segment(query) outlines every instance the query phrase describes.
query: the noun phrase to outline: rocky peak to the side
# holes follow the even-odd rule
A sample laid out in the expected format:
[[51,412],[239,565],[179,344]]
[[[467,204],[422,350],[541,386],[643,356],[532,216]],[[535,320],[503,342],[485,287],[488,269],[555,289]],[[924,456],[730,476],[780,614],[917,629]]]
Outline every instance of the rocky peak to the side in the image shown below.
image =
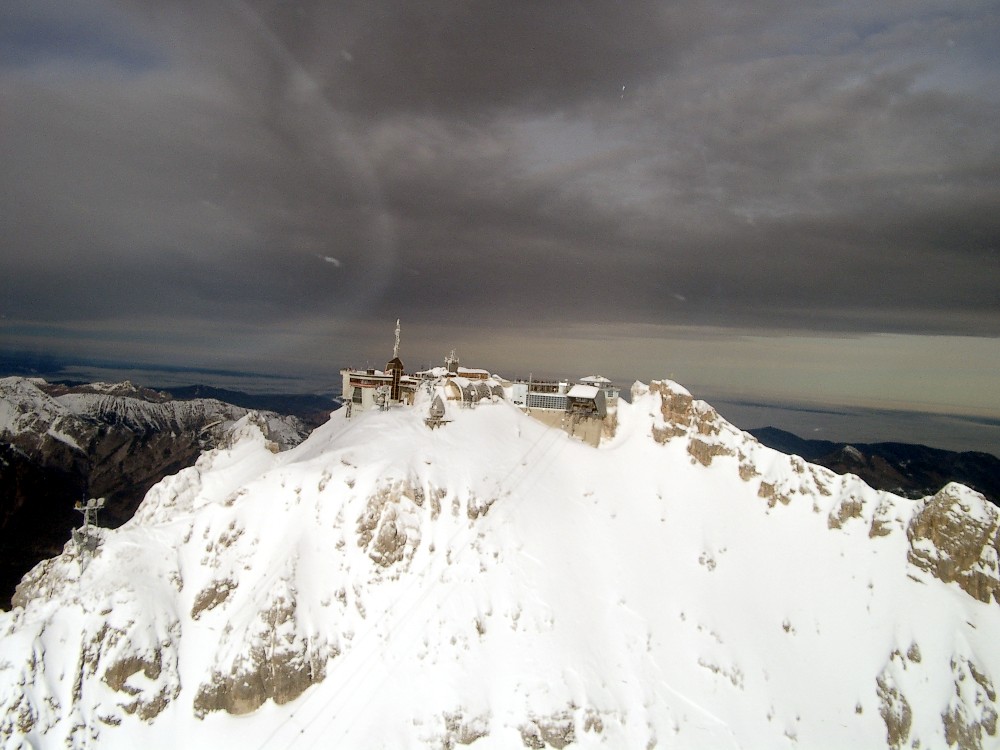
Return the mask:
[[778,461],[772,451],[763,451],[758,441],[729,422],[707,403],[696,399],[683,387],[672,381],[651,381],[648,386],[638,383],[632,389],[632,400],[647,395],[659,400],[659,412],[653,415],[652,436],[657,443],[683,446],[691,461],[709,468],[719,457],[729,457],[741,480],[756,485],[758,496],[766,499],[771,507],[777,502],[788,504],[793,496],[803,494],[829,495],[834,484],[832,472],[807,463],[798,457],[781,455]]
[[839,449],[836,453],[836,459],[846,464],[854,464],[860,466],[864,465],[866,460],[865,457],[858,448],[848,444]]
[[907,527],[907,536],[910,543],[908,558],[911,563],[945,582],[955,582],[970,595],[987,604],[993,601],[1000,604],[1000,513],[979,494],[959,484],[951,483],[934,495],[924,499]]
[[[936,493],[890,511],[893,504],[882,500],[873,503],[860,489],[867,489],[855,474],[835,475],[829,469],[803,461],[800,457],[762,453],[756,439],[732,426],[707,403],[694,399],[688,391],[672,381],[653,381],[648,387],[638,383],[633,389],[633,399],[649,393],[660,398],[660,408],[650,432],[657,442],[682,441],[692,460],[708,467],[717,456],[732,456],[741,479],[758,483],[758,495],[773,505],[776,499],[787,505],[796,495],[811,496],[814,508],[819,509],[815,497],[838,495],[843,498],[829,511],[828,526],[832,529],[846,528],[856,518],[867,526],[869,537],[876,538],[904,528],[909,545],[907,556],[910,563],[945,583],[954,583],[981,602],[1000,601],[1000,512],[980,493],[959,483],[949,483]],[[843,445],[834,452],[844,461],[863,465],[869,460],[853,445]]]

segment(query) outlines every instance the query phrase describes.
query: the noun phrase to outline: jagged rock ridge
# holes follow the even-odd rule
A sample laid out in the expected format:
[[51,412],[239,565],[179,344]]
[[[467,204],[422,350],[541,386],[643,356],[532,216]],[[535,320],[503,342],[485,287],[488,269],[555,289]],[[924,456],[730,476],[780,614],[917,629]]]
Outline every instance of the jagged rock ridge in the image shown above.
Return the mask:
[[230,444],[153,487],[131,522],[110,532],[84,569],[73,548],[34,569],[19,588],[17,609],[0,620],[0,707],[4,748],[100,744],[102,748],[243,745],[250,747],[680,747],[997,747],[995,682],[1000,669],[996,515],[981,496],[959,485],[913,502],[761,446],[673,382],[635,386],[632,404],[620,404],[615,437],[596,450],[531,420],[503,402],[449,410],[447,425],[431,431],[423,422],[429,404],[346,419],[339,413],[297,448],[274,454],[255,425],[241,422]]

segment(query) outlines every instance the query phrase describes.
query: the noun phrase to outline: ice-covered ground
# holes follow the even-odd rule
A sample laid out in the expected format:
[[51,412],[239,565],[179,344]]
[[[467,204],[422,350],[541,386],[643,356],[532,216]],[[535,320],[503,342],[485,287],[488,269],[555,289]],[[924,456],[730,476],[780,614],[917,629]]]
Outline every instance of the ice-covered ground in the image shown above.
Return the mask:
[[995,681],[1000,672],[996,510],[975,493],[956,484],[923,501],[904,500],[761,446],[672,382],[635,386],[632,404],[620,403],[615,434],[597,450],[531,419],[503,401],[465,410],[449,403],[447,423],[433,430],[424,423],[429,403],[346,418],[341,411],[297,448],[276,455],[251,421],[238,424],[232,444],[152,488],[132,522],[104,534],[99,551],[84,567],[73,547],[26,576],[13,611],[0,619],[0,730],[3,748],[80,747],[400,748],[449,747],[696,748],[997,747]]

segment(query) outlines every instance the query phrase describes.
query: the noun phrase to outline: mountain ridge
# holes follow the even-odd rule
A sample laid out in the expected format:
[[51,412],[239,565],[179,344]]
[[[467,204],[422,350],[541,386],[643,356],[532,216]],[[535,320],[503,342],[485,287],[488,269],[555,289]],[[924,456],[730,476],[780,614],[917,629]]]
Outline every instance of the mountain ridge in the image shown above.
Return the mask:
[[1000,459],[986,452],[972,451],[958,452],[917,444],[888,441],[865,443],[807,439],[776,427],[763,427],[746,431],[766,445],[786,453],[794,454],[842,474],[855,472],[871,486],[915,499],[933,494],[953,480],[979,491],[995,505],[1000,505]]
[[[0,378],[0,547],[3,551],[0,572],[0,607],[7,607],[16,582],[39,560],[58,553],[82,517],[72,508],[77,501],[106,495],[107,502],[101,512],[101,523],[114,527],[129,519],[148,489],[158,480],[193,463],[199,454],[223,435],[226,427],[249,413],[247,409],[208,399],[175,400],[167,393],[129,383],[51,384],[41,378]],[[309,430],[298,419],[265,413],[268,434],[285,447],[301,440]]]
[[614,435],[595,449],[536,422],[501,400],[467,408],[447,403],[447,423],[433,429],[424,423],[431,393],[411,407],[346,416],[340,411],[296,448],[275,454],[252,419],[237,423],[226,443],[152,488],[132,520],[117,530],[101,530],[102,544],[86,564],[73,547],[35,568],[22,582],[14,611],[0,617],[0,719],[3,748],[95,743],[108,748],[143,746],[354,747],[679,747],[997,747],[995,682],[1000,674],[1000,589],[997,572],[998,512],[979,494],[955,484],[914,502],[768,448],[735,428],[677,384],[656,380],[633,389],[633,404],[619,403]]

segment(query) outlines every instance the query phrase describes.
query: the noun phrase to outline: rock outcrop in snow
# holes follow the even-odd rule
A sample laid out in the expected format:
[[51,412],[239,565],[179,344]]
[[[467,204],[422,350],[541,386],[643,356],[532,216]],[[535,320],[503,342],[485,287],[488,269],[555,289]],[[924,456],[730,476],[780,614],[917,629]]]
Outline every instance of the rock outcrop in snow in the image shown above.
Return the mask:
[[949,484],[934,496],[922,500],[907,529],[907,536],[911,545],[908,556],[910,562],[946,583],[954,581],[970,595],[985,603],[1000,602],[1000,524],[997,509],[979,496],[956,484]]
[[595,449],[532,420],[502,401],[467,410],[450,405],[447,423],[433,430],[424,423],[431,396],[413,407],[346,417],[338,413],[297,448],[277,453],[250,419],[239,426],[239,439],[153,487],[131,522],[104,534],[98,552],[83,571],[73,548],[34,569],[19,589],[18,608],[0,618],[0,748],[83,746],[164,748],[177,746],[575,748],[616,747],[997,747],[995,682],[1000,674],[1000,608],[996,600],[997,517],[978,494],[956,484],[920,502],[900,498],[762,446],[674,383],[635,385],[632,404],[620,403],[615,437]]

